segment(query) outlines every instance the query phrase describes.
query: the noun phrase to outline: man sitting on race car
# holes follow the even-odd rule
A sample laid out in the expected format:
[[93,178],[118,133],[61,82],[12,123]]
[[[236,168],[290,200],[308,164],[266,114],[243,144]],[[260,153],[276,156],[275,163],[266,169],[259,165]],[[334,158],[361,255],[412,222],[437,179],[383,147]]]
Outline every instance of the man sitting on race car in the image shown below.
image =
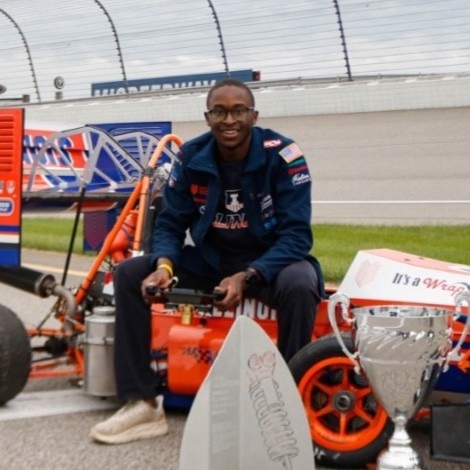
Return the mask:
[[[176,273],[181,287],[224,292],[224,297],[215,304],[221,311],[237,306],[244,296],[256,298],[277,310],[278,331],[277,346],[286,361],[311,340],[317,305],[324,293],[323,280],[319,262],[309,253],[314,243],[311,228],[311,178],[304,155],[296,143],[276,132],[255,126],[258,117],[253,94],[247,85],[231,78],[215,84],[208,93],[205,117],[210,131],[182,145],[165,188],[162,210],[156,220],[152,253],[126,260],[119,264],[115,275],[116,309],[115,340],[115,373],[118,398],[128,403],[115,414],[92,429],[91,437],[97,441],[113,444],[160,436],[167,433],[168,428],[163,409],[163,399],[158,390],[157,378],[150,365],[151,320],[150,309],[152,298],[145,287],[151,285],[166,289]],[[194,244],[185,244],[188,228]]]

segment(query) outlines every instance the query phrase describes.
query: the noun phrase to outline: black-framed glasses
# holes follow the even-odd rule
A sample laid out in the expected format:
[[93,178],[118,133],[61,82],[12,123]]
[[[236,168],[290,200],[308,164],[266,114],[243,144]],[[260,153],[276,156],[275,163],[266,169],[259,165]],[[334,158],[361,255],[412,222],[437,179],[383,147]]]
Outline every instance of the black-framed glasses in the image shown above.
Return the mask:
[[212,121],[216,122],[220,122],[224,121],[227,117],[229,112],[235,121],[240,121],[244,120],[247,114],[254,111],[254,107],[237,106],[229,110],[224,108],[218,107],[207,111],[206,114],[210,117]]

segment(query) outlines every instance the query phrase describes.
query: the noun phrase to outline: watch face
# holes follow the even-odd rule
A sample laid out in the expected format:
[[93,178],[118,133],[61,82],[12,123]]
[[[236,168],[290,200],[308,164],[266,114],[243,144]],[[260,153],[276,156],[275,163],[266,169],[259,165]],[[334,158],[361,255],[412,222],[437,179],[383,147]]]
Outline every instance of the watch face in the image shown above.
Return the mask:
[[248,286],[256,286],[258,283],[258,278],[256,274],[250,271],[249,270],[246,274],[246,275],[245,279]]

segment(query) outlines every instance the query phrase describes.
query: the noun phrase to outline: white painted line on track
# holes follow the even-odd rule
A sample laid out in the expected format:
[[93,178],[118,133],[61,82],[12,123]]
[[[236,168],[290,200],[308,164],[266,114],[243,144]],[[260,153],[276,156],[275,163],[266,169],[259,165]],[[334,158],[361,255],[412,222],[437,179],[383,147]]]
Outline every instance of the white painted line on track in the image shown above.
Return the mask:
[[23,392],[0,408],[0,421],[14,420],[58,415],[90,411],[116,409],[120,406],[114,398],[108,398],[104,399],[87,395],[80,389],[72,389],[70,390],[61,390],[34,392]]
[[[49,272],[59,273],[63,273],[63,269],[44,265],[36,264],[26,263],[22,265],[31,269],[40,271],[48,273]],[[69,275],[73,275],[83,277],[85,277],[88,273],[84,271],[74,270],[69,269],[68,272]]]

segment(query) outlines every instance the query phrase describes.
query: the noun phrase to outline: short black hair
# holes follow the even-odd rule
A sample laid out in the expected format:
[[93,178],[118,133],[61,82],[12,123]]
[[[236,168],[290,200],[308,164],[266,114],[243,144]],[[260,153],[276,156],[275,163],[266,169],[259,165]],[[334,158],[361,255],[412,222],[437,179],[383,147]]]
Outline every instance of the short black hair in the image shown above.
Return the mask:
[[209,102],[213,92],[218,89],[225,86],[232,86],[240,88],[246,91],[250,98],[252,106],[255,107],[255,99],[253,93],[249,87],[244,83],[238,80],[231,78],[227,78],[222,80],[215,83],[209,91],[207,95],[206,102],[206,106],[209,107]]

